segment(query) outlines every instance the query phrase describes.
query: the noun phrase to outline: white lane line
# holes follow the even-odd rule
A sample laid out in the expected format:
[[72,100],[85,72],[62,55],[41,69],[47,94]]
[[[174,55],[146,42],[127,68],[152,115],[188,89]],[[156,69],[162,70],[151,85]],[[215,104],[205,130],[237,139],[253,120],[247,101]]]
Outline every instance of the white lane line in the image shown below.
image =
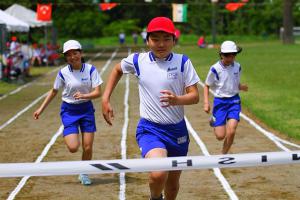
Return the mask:
[[[285,151],[291,151],[290,149],[283,145],[284,144],[285,144],[299,148],[300,148],[300,145],[295,144],[280,138],[276,136],[272,133],[266,130],[259,125],[251,119],[241,112],[240,115],[243,119],[249,123],[250,125],[263,134],[273,142],[274,142],[276,146],[277,146],[281,149]],[[203,87],[204,87],[204,83],[201,81],[198,83]],[[213,95],[213,92],[211,90],[210,91]]]
[[10,124],[20,116],[36,104],[48,94],[48,92],[46,92],[46,93],[36,99],[26,107],[19,112],[14,116],[7,121],[3,124],[0,126],[0,130],[1,130]]
[[112,54],[109,60],[108,59],[105,65],[104,65],[100,72],[100,75],[102,75],[108,67],[116,55],[118,51],[118,47]]
[[[129,121],[129,106],[128,102],[130,89],[129,86],[129,74],[126,75],[125,85],[124,104],[124,122],[122,130],[121,147],[121,157],[122,159],[126,159],[127,157],[127,148],[126,143],[127,137],[127,133]],[[126,198],[126,187],[125,172],[124,174],[123,172],[119,174],[120,189],[119,194],[119,200],[125,200]],[[130,55],[131,51],[130,47],[128,50],[128,55]]]
[[[225,191],[226,191],[231,200],[238,200],[238,198],[237,196],[226,179],[221,172],[219,168],[213,168],[214,173],[216,177],[217,177]],[[199,146],[205,156],[210,156],[210,155],[205,145],[196,132],[192,127],[186,116],[185,117],[186,123],[188,130],[192,135],[194,138],[196,142]]]
[[[53,137],[52,137],[50,141],[46,146],[41,154],[37,159],[35,162],[36,163],[40,163],[47,154],[50,149],[55,142],[56,140],[62,132],[63,130],[63,126],[60,126],[60,127]],[[23,187],[26,183],[30,176],[26,176],[24,177],[23,177],[17,186],[10,194],[7,199],[8,200],[13,200],[15,197]]]
[[[36,162],[41,162],[43,159],[47,154],[47,153],[51,147],[55,142],[58,137],[63,131],[63,126],[61,125],[59,129],[56,133],[51,139],[49,143],[47,144],[42,153],[37,159]],[[30,176],[27,176],[23,177],[15,189],[12,191],[7,200],[13,200],[18,193],[19,193],[26,183]],[[115,56],[118,49],[111,55],[111,57],[109,60],[110,62],[107,61],[106,65],[105,63],[105,70],[103,70],[101,71],[103,74],[107,67],[110,63]],[[43,95],[34,101],[38,102],[43,96],[47,95],[48,91],[47,93]],[[101,55],[100,53],[99,55]]]

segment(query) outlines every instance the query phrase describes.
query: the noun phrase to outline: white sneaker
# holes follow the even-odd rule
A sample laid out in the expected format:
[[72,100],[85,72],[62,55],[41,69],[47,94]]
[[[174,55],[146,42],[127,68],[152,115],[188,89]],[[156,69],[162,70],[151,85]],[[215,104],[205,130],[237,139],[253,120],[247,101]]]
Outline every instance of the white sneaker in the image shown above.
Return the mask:
[[91,185],[92,183],[92,182],[88,176],[87,174],[80,174],[78,178],[82,185]]
[[214,116],[211,116],[209,120],[209,125],[212,127],[214,127],[214,122],[215,124],[216,120]]

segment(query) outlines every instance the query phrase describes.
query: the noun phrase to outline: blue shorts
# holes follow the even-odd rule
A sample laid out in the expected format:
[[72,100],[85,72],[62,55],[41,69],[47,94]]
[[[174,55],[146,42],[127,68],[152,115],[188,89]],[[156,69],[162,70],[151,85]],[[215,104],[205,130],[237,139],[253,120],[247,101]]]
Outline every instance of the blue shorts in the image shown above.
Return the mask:
[[125,43],[125,39],[119,39],[119,43],[122,44],[124,44]]
[[95,111],[93,105],[91,101],[90,101],[78,104],[71,104],[64,102],[62,103],[61,108],[61,114],[60,112],[62,122],[64,126],[63,136],[65,136],[74,133],[79,133],[78,127],[80,127],[81,132],[88,132],[92,133],[96,131],[96,126],[94,113]]
[[189,142],[189,138],[188,131],[186,126],[185,119],[176,124],[169,124],[165,125],[152,122],[145,119],[141,118],[137,127],[136,134],[136,140],[139,146],[141,151],[142,157],[145,157],[147,153],[151,150],[155,148],[162,148],[167,150],[168,157],[186,156],[188,151]]
[[239,95],[235,95],[235,96],[227,98],[220,98],[216,97],[214,98],[213,117],[215,118],[215,122],[213,123],[213,127],[221,126],[225,125],[227,120],[230,119],[235,119],[238,121],[240,121],[240,117],[239,115],[241,111],[241,101]]

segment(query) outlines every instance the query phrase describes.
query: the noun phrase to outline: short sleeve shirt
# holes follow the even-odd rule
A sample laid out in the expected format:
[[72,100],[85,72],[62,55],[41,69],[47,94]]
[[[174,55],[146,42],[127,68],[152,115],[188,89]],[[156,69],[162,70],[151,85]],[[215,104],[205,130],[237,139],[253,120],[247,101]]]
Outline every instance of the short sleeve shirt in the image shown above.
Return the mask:
[[168,57],[164,59],[156,59],[151,51],[146,53],[140,53],[137,60],[138,66],[138,70],[135,66],[133,61],[134,57],[134,53],[121,61],[121,66],[123,73],[129,73],[133,74],[137,77],[139,86],[140,106],[140,115],[141,117],[153,122],[163,124],[174,124],[180,122],[184,116],[184,110],[182,105],[163,107],[160,101],[161,91],[164,90],[169,90],[178,95],[183,95],[186,88],[199,82],[200,80],[191,62],[188,58],[184,60],[182,54],[170,53]]
[[224,66],[221,61],[218,61],[218,62],[211,66],[211,67],[208,73],[205,83],[207,85],[211,88],[215,95],[215,97],[221,97],[221,98],[234,96],[239,93],[239,88],[241,71],[241,67],[239,63],[235,62],[232,64],[228,66]]
[[91,93],[92,89],[102,84],[103,82],[99,74],[94,66],[90,64],[84,63],[83,62],[81,69],[79,70],[75,70],[69,65],[66,66],[59,71],[55,80],[53,88],[57,90],[58,90],[63,87],[62,96],[62,100],[68,103],[75,104],[86,102],[87,100],[79,99],[81,100],[74,100],[76,99],[72,96],[78,91],[84,94]]

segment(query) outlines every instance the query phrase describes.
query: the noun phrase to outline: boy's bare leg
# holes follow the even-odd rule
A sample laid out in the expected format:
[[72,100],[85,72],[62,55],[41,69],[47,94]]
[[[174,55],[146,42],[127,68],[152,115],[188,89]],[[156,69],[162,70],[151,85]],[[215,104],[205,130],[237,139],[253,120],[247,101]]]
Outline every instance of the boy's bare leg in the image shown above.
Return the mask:
[[233,143],[238,122],[236,119],[230,119],[227,121],[226,130],[226,136],[223,144],[223,148],[222,152],[223,154],[227,154],[229,150]]
[[165,196],[165,200],[175,200],[177,196],[179,189],[180,185],[179,181],[181,173],[181,171],[170,171],[168,176],[164,192]]
[[[164,189],[168,176],[168,172],[160,171],[162,172],[150,172],[149,177],[149,181],[150,193],[152,198],[158,198],[161,196],[162,192]],[[164,149],[160,148],[156,148],[151,150],[150,150],[145,157],[148,158],[160,158],[167,157],[167,151]]]

